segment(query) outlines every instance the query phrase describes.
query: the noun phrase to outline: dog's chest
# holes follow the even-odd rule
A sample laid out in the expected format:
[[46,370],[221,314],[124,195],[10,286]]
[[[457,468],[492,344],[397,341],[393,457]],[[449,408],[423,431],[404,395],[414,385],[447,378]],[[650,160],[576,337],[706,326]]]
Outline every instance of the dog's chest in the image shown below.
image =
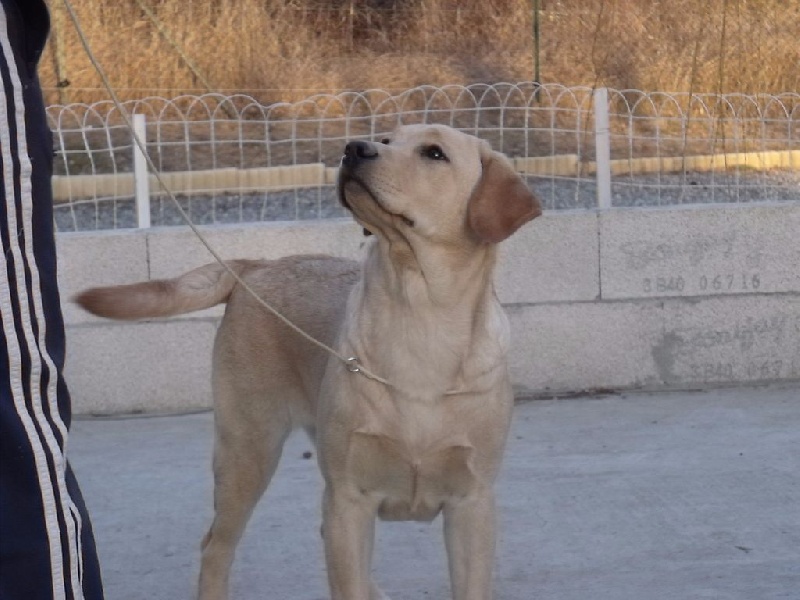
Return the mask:
[[416,440],[400,435],[391,428],[366,428],[352,432],[350,442],[349,465],[356,484],[362,492],[380,498],[379,517],[386,520],[412,520],[429,521],[436,517],[445,502],[466,496],[474,486],[476,480],[473,464],[474,449],[465,435],[454,435],[434,440]]

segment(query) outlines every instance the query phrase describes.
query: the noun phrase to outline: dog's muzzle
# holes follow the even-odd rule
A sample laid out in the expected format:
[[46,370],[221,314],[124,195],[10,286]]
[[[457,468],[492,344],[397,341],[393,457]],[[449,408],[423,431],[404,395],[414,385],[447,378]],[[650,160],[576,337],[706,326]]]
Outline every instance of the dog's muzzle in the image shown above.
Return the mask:
[[[362,141],[353,141],[346,144],[341,161],[338,179],[338,195],[340,203],[347,209],[352,210],[347,201],[344,191],[345,184],[350,181],[354,180],[358,181],[356,174],[359,167],[363,162],[373,160],[378,158],[379,154],[374,145],[368,142]],[[366,229],[364,234],[369,234]]]

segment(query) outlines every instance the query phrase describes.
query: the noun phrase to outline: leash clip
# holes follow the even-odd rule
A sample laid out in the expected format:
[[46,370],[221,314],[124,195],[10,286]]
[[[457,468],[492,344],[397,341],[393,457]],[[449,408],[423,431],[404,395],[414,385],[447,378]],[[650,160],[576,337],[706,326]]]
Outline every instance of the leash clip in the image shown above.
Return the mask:
[[347,370],[353,373],[357,373],[361,372],[361,370],[357,357],[349,357],[345,362]]

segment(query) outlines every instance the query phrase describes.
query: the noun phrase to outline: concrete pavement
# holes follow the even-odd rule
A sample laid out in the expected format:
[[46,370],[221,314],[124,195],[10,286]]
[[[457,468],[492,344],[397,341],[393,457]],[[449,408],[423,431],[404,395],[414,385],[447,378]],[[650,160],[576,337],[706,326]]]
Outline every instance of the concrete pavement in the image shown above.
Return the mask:
[[[503,470],[498,484],[499,532],[495,589],[497,600],[800,600],[800,387],[772,387],[650,394],[634,393],[603,397],[532,401],[518,405]],[[109,600],[172,600],[193,598],[201,540],[211,516],[211,414],[121,419],[77,419],[73,425],[69,454],[92,515]],[[232,584],[235,599],[319,600],[327,597],[319,531],[321,482],[314,459],[303,458],[312,445],[299,433],[288,441],[280,470],[253,518],[238,553]],[[375,561],[376,578],[394,600],[449,598],[439,519],[432,524],[396,523],[379,525]]]

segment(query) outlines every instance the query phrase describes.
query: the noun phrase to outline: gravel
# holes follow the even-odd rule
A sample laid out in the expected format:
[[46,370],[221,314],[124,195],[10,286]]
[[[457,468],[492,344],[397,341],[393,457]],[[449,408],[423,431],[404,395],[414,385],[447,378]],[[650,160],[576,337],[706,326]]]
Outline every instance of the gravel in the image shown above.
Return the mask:
[[[611,180],[612,207],[645,207],[690,204],[719,203],[783,202],[800,200],[800,172],[776,170],[760,172],[748,170],[736,173],[705,172],[701,173],[618,176]],[[540,195],[547,209],[555,210],[595,208],[597,202],[597,184],[595,179],[573,179],[529,178],[529,185]]]
[[[707,203],[739,203],[800,201],[800,172],[783,170],[764,171],[743,170],[731,173],[710,172],[679,174],[657,174],[616,177],[612,179],[612,206],[617,207],[644,207]],[[204,225],[275,221],[291,221],[348,217],[348,212],[339,205],[333,186],[276,192],[214,195],[202,194],[180,197],[179,201],[194,223]],[[59,205],[55,207],[55,223],[58,231],[81,231],[136,228],[135,206],[132,197],[100,201],[89,200]],[[597,185],[594,178],[580,179],[528,177],[528,184],[541,198],[546,210],[593,209],[597,203]],[[151,199],[151,226],[183,226],[184,221],[170,199],[165,197]]]

